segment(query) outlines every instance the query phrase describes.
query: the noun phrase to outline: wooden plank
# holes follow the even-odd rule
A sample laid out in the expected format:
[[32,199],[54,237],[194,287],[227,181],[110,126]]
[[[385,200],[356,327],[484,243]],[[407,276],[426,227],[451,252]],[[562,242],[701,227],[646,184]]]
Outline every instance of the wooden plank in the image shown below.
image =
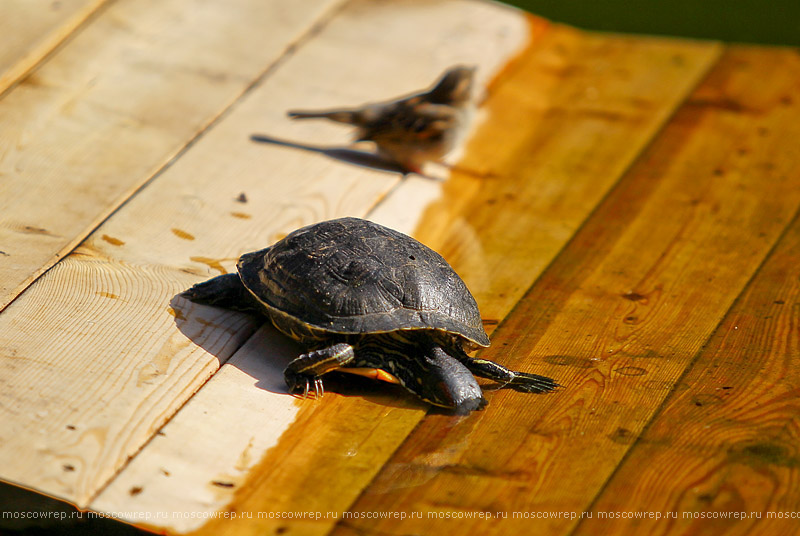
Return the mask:
[[339,0],[314,0],[301,6],[278,1],[237,0],[226,4],[177,0],[116,1],[46,63],[0,100],[0,172],[3,176],[0,213],[0,310],[17,297],[29,284],[72,249],[189,142],[276,60],[281,53],[325,11]]
[[[463,159],[471,173],[455,173],[445,185],[411,178],[390,194],[369,218],[436,242],[438,235],[465,237],[458,231],[480,233],[471,222],[489,220],[488,210],[507,223],[508,240],[479,233],[486,258],[499,259],[513,241],[528,254],[544,241],[535,264],[521,254],[490,268],[508,282],[510,270],[531,282],[583,221],[716,57],[718,50],[714,44],[594,36],[531,19],[530,39],[525,50],[490,84],[482,121],[474,132]],[[320,402],[304,401],[288,430],[253,425],[263,419],[264,403],[237,403],[258,381],[279,392],[282,367],[298,350],[271,349],[276,334],[265,326],[255,342],[242,349],[223,367],[240,369],[215,376],[136,457],[91,506],[99,510],[118,509],[122,503],[131,514],[176,511],[195,518],[158,524],[180,532],[206,521],[199,513],[239,516],[206,524],[199,532],[249,534],[290,530],[308,534],[326,534],[421,418],[425,408],[399,390],[368,384],[342,384]],[[411,21],[437,20],[436,30],[419,34],[430,38],[440,31],[450,40],[463,33],[464,44],[478,42],[483,49],[489,41],[475,36],[512,34],[524,21],[517,13],[481,3],[440,2],[451,11],[431,16],[431,3],[392,4],[390,8],[365,3],[351,6],[294,60],[300,60],[315,44],[330,50],[328,31],[362,41],[361,26],[384,28],[375,17],[389,17],[396,22],[398,35],[369,41],[383,54],[396,54],[412,45]],[[484,283],[487,273],[469,269],[463,238],[442,249],[481,297],[481,307],[503,318],[523,284],[509,295],[491,295]],[[505,189],[523,192],[505,217],[479,198]],[[233,428],[222,418],[199,431],[196,425],[201,415],[213,413],[220,406],[236,405],[236,419],[247,423]],[[287,411],[297,402],[267,391],[258,396],[274,398],[275,415]],[[325,519],[287,519],[287,515],[309,513],[333,513]],[[610,121],[598,111],[608,108],[618,111],[626,120]],[[575,192],[574,205],[565,210],[565,195]],[[545,157],[565,158],[565,171]],[[267,372],[259,362],[265,357],[276,360]],[[179,468],[183,485],[168,482]],[[428,227],[431,211],[442,217]],[[561,142],[547,139],[554,132],[560,133]],[[346,71],[345,76],[356,76],[361,67]],[[472,32],[454,31],[465,26]]]
[[[603,534],[630,534],[634,532],[668,534],[768,535],[797,533],[797,521],[791,517],[800,503],[798,448],[800,371],[796,365],[799,345],[797,323],[800,300],[800,219],[795,221],[683,377],[677,387],[641,435],[617,434],[633,446],[591,507],[591,518],[584,519],[573,534],[597,534],[601,525]],[[797,124],[798,103],[782,111],[791,117],[782,122],[766,121],[758,127],[769,140],[793,139],[800,134]],[[791,175],[798,162],[787,159],[789,146],[778,141],[778,146],[761,152],[761,169],[776,166],[775,175]],[[606,512],[641,512],[656,512],[661,519],[602,518]],[[739,51],[735,55],[752,61],[776,51]],[[789,59],[790,71],[797,73],[796,61]]]
[[[104,227],[40,279],[0,315],[0,376],[4,386],[0,401],[0,478],[85,506],[118,469],[253,331],[248,318],[209,311],[186,319],[169,306],[172,296],[219,265],[206,251],[216,250],[215,259],[236,257],[242,246],[233,238],[293,224],[298,216],[287,209],[283,176],[263,177],[263,150],[246,140],[252,124],[227,137],[250,156],[233,165],[227,160],[238,151],[209,153],[203,163],[186,164],[187,175],[164,174],[140,201],[131,200],[128,215]],[[175,151],[254,79],[294,36],[330,3],[320,3],[292,9],[281,2],[243,1],[222,5],[204,3],[188,11],[186,2],[120,2],[108,10],[36,75],[66,90],[48,89],[51,85],[16,89],[0,106],[27,98],[29,106],[1,128],[42,133],[44,140],[23,140],[18,153],[8,151],[3,165],[19,165],[23,172],[8,177],[3,218],[26,217],[19,224],[3,227],[11,245],[19,243],[23,222],[40,227],[50,220],[57,226],[86,223],[92,209],[109,210],[108,200],[147,178],[170,144]],[[314,200],[330,201],[334,206],[348,208],[344,195],[368,174],[336,183],[302,178],[292,182],[291,196],[302,190]],[[278,207],[260,214],[235,200],[243,190],[255,201],[271,196]],[[74,98],[70,109],[45,113],[48,105],[63,105],[73,88],[85,89],[90,85],[89,95]],[[47,238],[53,247],[69,237],[39,233],[27,239],[32,250]],[[366,203],[374,202],[379,181],[364,187]],[[76,66],[80,52],[97,63],[92,69]],[[41,123],[20,124],[34,109],[42,112]],[[23,183],[23,178],[44,167],[40,182]],[[55,211],[79,192],[85,201]],[[94,127],[100,130],[75,143],[76,133]],[[85,50],[103,42],[103,53],[97,58]],[[272,235],[242,239],[245,248]],[[3,258],[4,268],[19,261],[12,252]],[[54,164],[70,156],[75,158],[60,172]],[[123,96],[129,99],[110,108],[103,105]],[[252,107],[247,113],[256,121],[262,118]],[[305,170],[316,174],[325,168],[305,166]],[[265,50],[255,55],[250,47],[264,45]],[[78,72],[53,72],[72,65]],[[280,172],[284,164],[277,158],[273,169]],[[110,59],[120,59],[122,66],[108,66]],[[197,54],[206,58],[199,64],[190,59]],[[276,25],[276,31],[262,32],[265,25]],[[84,77],[97,75],[94,86]],[[335,173],[329,173],[330,182],[341,178]]]
[[0,94],[33,69],[74,31],[78,28],[93,14],[106,3],[106,0],[67,0],[63,1],[41,0],[5,0],[2,6],[3,12],[0,21],[0,33],[3,37],[3,45],[0,49]]
[[[729,51],[657,139],[494,334],[492,347],[481,355],[509,362],[515,368],[529,368],[533,361],[550,363],[541,371],[568,386],[563,392],[533,401],[509,390],[494,393],[486,410],[464,419],[431,415],[411,434],[352,508],[352,518],[341,521],[334,534],[402,534],[443,531],[500,534],[523,529],[548,534],[569,533],[628,451],[632,439],[640,434],[800,207],[800,191],[792,171],[798,164],[794,143],[800,109],[790,96],[800,77],[800,60],[795,52],[734,48]],[[358,518],[374,511],[418,512],[422,519],[386,520]],[[619,493],[631,495],[626,483],[620,482]],[[607,527],[598,523],[589,527],[588,534]],[[645,459],[628,470],[641,471]],[[494,519],[475,519],[477,513]]]

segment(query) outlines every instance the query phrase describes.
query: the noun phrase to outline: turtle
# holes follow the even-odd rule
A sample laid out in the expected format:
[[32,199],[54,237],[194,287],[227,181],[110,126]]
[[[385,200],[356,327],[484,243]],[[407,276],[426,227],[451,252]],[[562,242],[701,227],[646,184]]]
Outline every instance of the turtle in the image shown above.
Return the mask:
[[425,402],[463,414],[483,408],[487,403],[474,375],[490,379],[523,392],[546,393],[560,387],[552,378],[514,371],[488,360],[467,355],[470,351],[490,345],[476,301],[463,281],[441,255],[409,236],[364,219],[349,217],[315,223],[295,230],[269,247],[240,256],[236,273],[225,274],[197,284],[181,294],[193,302],[236,310],[267,317],[280,332],[298,341],[309,351],[290,361],[283,374],[290,393],[321,397],[324,392],[321,376],[331,371],[356,372],[373,371],[372,377],[396,382]]

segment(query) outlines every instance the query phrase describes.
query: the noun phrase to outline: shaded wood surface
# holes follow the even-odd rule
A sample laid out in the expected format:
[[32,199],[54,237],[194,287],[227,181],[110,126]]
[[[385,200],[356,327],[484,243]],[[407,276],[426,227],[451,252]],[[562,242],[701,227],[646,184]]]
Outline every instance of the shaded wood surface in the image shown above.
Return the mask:
[[[798,51],[580,32],[480,0],[318,1],[301,9],[282,2],[118,2],[64,2],[19,30],[0,64],[8,85],[32,68],[34,72],[0,98],[3,179],[0,206],[0,419],[0,478],[159,532],[211,534],[427,534],[447,532],[498,534],[532,529],[541,534],[653,533],[766,534],[797,532],[789,515],[798,503],[796,402],[798,209],[800,205],[798,134],[800,59]],[[566,389],[544,397],[487,387],[488,409],[462,418],[431,410],[401,389],[364,380],[332,376],[321,401],[287,397],[281,370],[300,348],[249,316],[188,303],[175,294],[204,278],[231,271],[240,253],[263,247],[301,225],[341,215],[364,216],[413,235],[444,255],[476,295],[493,346],[478,354],[513,367],[554,376]],[[332,148],[349,143],[348,129],[323,122],[291,122],[284,110],[356,104],[419,90],[454,62],[478,65],[479,109],[470,136],[442,182],[366,169],[311,152],[250,142],[253,132]]]

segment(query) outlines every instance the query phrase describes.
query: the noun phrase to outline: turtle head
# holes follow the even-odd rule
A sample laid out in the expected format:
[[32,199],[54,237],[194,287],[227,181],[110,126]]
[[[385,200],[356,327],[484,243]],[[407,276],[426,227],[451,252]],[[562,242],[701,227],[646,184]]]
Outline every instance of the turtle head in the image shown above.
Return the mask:
[[425,401],[434,405],[451,409],[457,414],[464,415],[476,410],[483,409],[487,403],[478,384],[471,372],[460,362],[449,355],[440,346],[434,346],[420,358],[422,371],[417,377],[408,379],[407,387]]

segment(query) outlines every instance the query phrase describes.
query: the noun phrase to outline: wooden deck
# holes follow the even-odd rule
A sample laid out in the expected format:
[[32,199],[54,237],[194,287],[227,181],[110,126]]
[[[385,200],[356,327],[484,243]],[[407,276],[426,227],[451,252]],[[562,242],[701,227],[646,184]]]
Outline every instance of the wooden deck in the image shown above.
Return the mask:
[[[772,535],[800,533],[800,465],[800,55],[799,50],[583,32],[478,0],[230,0],[222,3],[193,0],[9,0],[0,30],[0,308],[0,480],[151,530],[176,534],[507,534],[523,529],[545,535],[648,534]],[[245,315],[195,305],[175,296],[193,283],[232,270],[239,254],[263,247],[303,224],[346,215],[365,217],[413,235],[444,255],[475,294],[493,345],[480,354],[510,366],[555,377],[566,389],[546,397],[488,389],[488,408],[464,418],[433,411],[393,385],[333,379],[322,401],[287,396],[281,369],[300,350],[274,330]],[[480,93],[478,117],[445,182],[359,167],[311,152],[250,142],[253,132],[324,146],[347,145],[349,129],[322,122],[292,122],[285,110],[363,103],[422,89],[455,63],[477,64]]]

